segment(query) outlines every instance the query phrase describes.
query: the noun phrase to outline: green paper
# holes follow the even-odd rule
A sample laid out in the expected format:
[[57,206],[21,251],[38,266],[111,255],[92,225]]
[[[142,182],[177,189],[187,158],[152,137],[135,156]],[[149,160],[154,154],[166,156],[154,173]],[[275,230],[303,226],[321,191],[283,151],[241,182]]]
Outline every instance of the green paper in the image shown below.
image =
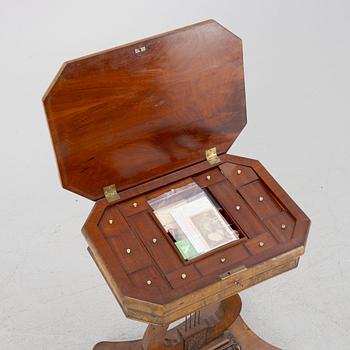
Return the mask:
[[188,239],[183,239],[185,240],[180,240],[176,242],[175,243],[180,252],[184,259],[188,260],[198,255],[198,253],[195,249],[191,243]]

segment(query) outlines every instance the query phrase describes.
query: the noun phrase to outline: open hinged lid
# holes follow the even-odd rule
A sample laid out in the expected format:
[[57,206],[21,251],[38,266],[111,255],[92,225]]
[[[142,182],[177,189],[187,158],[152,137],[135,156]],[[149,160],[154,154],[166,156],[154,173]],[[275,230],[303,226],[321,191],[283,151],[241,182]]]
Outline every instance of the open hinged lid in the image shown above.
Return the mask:
[[211,20],[71,61],[64,64],[43,99],[58,163],[63,187],[91,199],[96,200],[104,196],[104,187],[115,184],[120,191],[206,159],[206,150],[216,147],[218,155],[226,152],[246,124],[245,98],[241,40],[216,22]]

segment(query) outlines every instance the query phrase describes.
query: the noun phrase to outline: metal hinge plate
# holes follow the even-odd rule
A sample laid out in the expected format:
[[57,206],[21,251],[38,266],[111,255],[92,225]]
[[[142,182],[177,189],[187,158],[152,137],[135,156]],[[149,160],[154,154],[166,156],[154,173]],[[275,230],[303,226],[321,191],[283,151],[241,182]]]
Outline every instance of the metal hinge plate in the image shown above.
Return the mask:
[[217,150],[216,147],[212,147],[214,148],[207,149],[205,153],[207,161],[211,164],[211,165],[216,164],[220,162],[220,159],[217,154]]
[[114,184],[107,186],[103,188],[105,197],[109,203],[115,202],[116,201],[120,199],[120,197],[117,191],[116,185]]

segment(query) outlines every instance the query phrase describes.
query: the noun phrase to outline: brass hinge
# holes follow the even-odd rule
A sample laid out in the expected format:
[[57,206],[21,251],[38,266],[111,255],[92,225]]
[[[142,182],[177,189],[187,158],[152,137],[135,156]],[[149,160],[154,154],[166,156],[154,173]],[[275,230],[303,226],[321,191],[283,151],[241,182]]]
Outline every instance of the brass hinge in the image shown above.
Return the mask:
[[115,202],[116,201],[120,199],[120,197],[117,191],[116,185],[114,184],[107,186],[103,188],[105,197],[109,203]]
[[216,147],[214,147],[209,149],[205,151],[207,161],[211,164],[211,165],[216,164],[220,162],[220,158],[218,157]]

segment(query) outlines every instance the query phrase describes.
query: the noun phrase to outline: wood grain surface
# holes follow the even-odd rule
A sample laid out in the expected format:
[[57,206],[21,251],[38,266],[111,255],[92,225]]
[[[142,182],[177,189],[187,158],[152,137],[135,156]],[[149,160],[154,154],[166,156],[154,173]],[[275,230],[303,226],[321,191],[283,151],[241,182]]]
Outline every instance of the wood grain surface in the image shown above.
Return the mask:
[[[120,191],[203,160],[207,149],[216,147],[218,153],[225,153],[246,124],[245,99],[241,40],[213,20],[198,24],[78,59],[65,63],[48,90],[43,99],[61,177],[63,187],[94,200],[103,198],[103,188],[114,183]],[[134,52],[143,46],[145,51],[138,53]]]

